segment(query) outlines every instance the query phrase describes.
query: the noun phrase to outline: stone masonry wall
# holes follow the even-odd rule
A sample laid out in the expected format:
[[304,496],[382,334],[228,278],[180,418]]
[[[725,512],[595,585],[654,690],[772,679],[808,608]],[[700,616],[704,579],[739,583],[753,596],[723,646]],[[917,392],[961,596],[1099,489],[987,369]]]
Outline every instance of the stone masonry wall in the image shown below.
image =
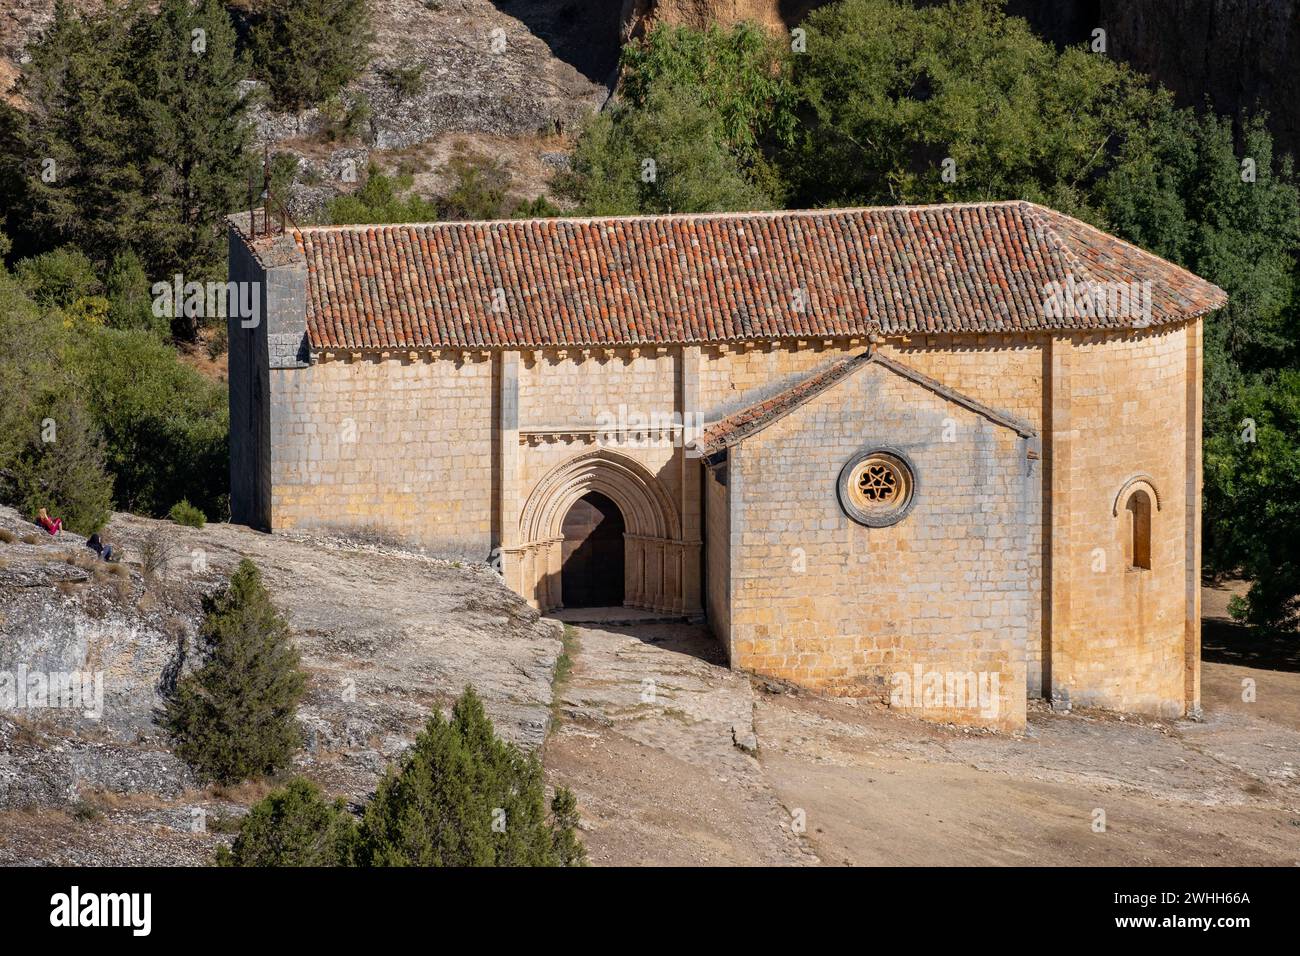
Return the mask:
[[[1198,403],[1199,337],[1179,328],[1129,335],[961,339],[926,335],[886,341],[880,350],[957,391],[1030,422],[1043,437],[1017,453],[1013,433],[902,378],[863,394],[830,418],[808,418],[810,408],[864,386],[843,383],[734,451],[727,488],[705,478],[706,598],[715,626],[730,634],[735,663],[842,692],[878,692],[905,654],[901,626],[911,620],[925,640],[919,660],[964,667],[971,658],[944,640],[1003,614],[1016,619],[1013,653],[1004,642],[993,652],[1003,675],[1032,695],[1055,692],[1077,703],[1177,714],[1197,695],[1195,632],[1196,517],[1191,512],[1200,465],[1191,405]],[[494,472],[495,386],[489,358],[334,361],[270,371],[270,483],[274,526],[370,525],[443,552],[485,558],[538,479],[592,443],[578,434],[623,405],[632,411],[672,413],[685,396],[711,420],[761,399],[863,345],[807,343],[805,347],[700,348],[697,374],[685,375],[679,349],[535,355],[518,362],[518,428],[512,485]],[[894,529],[864,529],[840,513],[833,482],[844,460],[866,442],[885,439],[928,458],[927,472],[957,475],[956,498],[935,499],[925,477],[929,511],[916,511]],[[916,602],[880,591],[864,605],[859,574],[866,567],[877,579],[933,588],[936,569],[924,564],[938,548],[982,554],[990,564],[973,581],[1017,601],[1015,614],[951,608],[947,633],[931,600]],[[1161,499],[1153,518],[1153,569],[1141,572],[1123,567],[1122,521],[1113,514],[1116,492],[1135,474],[1149,475]],[[768,501],[813,509],[797,519],[828,534],[802,534],[810,569],[802,579],[790,575],[788,554],[754,552],[754,524],[774,520]],[[695,461],[654,443],[621,450],[647,467],[679,507],[694,494]],[[984,489],[966,487],[970,462],[1017,461],[1015,489],[975,468]],[[1017,502],[1018,544],[1002,558],[986,522],[1006,531],[1002,500]],[[232,457],[256,470],[256,439],[232,437]],[[263,400],[254,395],[231,398],[241,420]],[[493,514],[502,487],[515,488],[511,513]],[[800,490],[827,486],[829,497],[800,498],[775,481]],[[832,574],[812,570],[813,553],[822,548]],[[935,442],[946,422],[955,427],[955,442]],[[898,551],[875,566],[878,541]],[[871,367],[852,381],[876,381],[883,372]],[[840,611],[829,610],[831,593],[846,594]],[[858,540],[874,543],[870,553],[854,552]],[[274,364],[297,362],[286,350]],[[770,450],[781,435],[788,448]]]
[[[1199,475],[1200,461],[1188,452],[1189,390],[1189,326],[1121,337],[1073,336],[1053,342],[1051,427],[1055,440],[1051,493],[1052,509],[1051,681],[1054,695],[1067,696],[1072,703],[1175,716],[1185,712],[1185,625],[1188,598],[1189,556],[1199,552],[1195,521],[1189,522],[1189,475]],[[1116,497],[1127,480],[1139,474],[1149,475],[1160,502],[1151,515],[1151,570],[1130,569],[1125,558],[1125,500],[1115,516]]]
[[1048,341],[1046,336],[1021,336],[987,335],[956,337],[948,335],[929,335],[887,340],[880,352],[994,409],[1012,414],[1041,430],[1043,413],[1044,358]]
[[[1024,725],[1026,686],[1025,654],[1029,622],[1027,530],[1038,518],[1027,512],[1026,444],[1017,434],[878,366],[867,366],[740,445],[728,466],[731,513],[731,664],[830,693],[890,697],[896,673],[903,675],[926,717],[1011,729]],[[856,452],[880,445],[900,449],[914,464],[917,483],[913,511],[891,528],[867,528],[849,519],[840,507],[836,489],[840,468]],[[918,666],[924,681],[977,677],[995,694],[983,700],[924,699],[924,686],[911,687]]]
[[806,343],[804,348],[794,348],[792,342],[781,345],[759,345],[752,348],[720,351],[716,348],[703,347],[700,371],[700,406],[707,420],[712,421],[726,416],[784,390],[809,374],[835,361],[864,350],[864,345],[851,347],[845,342],[837,342],[828,347],[821,344]]
[[492,546],[493,430],[492,362],[481,360],[323,362],[303,369],[271,370],[273,519],[276,528],[334,526],[370,527],[443,553],[485,560]]
[[626,349],[608,356],[594,351],[585,356],[578,349],[570,350],[560,359],[554,350],[534,354],[534,358],[521,362],[519,382],[520,429],[595,426],[602,415],[618,418],[621,404],[628,413],[671,415],[675,411],[676,353],[675,349],[658,352],[650,348],[634,358]]
[[[1051,435],[1043,435],[1045,362],[1050,346],[1049,336],[982,335],[978,336],[921,335],[889,340],[881,347],[882,353],[996,410],[1012,414],[1031,424],[1043,436],[1041,446],[1050,448]],[[1049,531],[1044,525],[1050,513],[1035,502],[1035,511],[1045,519],[1030,528],[1029,629],[1026,663],[1029,696],[1043,696],[1045,646],[1043,580],[1043,547]],[[1032,493],[1041,500],[1046,475],[1045,459],[1032,462]]]
[[722,483],[726,473],[724,468],[721,473],[706,468],[704,478],[704,497],[705,606],[708,620],[712,630],[726,649],[730,651],[730,532],[728,488]]

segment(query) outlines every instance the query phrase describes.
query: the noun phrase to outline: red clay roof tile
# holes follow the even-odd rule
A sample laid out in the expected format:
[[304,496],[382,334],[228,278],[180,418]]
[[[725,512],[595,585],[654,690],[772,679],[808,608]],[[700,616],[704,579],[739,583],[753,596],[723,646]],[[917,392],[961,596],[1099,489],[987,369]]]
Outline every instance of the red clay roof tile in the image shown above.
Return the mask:
[[306,259],[308,340],[315,349],[458,348],[624,345],[838,337],[925,332],[970,333],[1129,327],[1147,322],[1128,315],[1051,315],[1044,305],[1050,283],[1151,283],[1150,325],[1164,324],[1210,312],[1227,302],[1222,290],[1182,269],[1077,220],[1029,202],[1001,203],[593,219],[565,219],[301,228],[294,235]]

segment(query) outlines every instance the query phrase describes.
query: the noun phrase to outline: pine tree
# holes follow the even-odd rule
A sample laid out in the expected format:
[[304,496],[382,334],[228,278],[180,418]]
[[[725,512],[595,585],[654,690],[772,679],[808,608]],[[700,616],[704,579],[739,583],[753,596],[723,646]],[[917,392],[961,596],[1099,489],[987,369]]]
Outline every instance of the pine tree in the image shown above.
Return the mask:
[[100,13],[77,14],[65,0],[57,0],[53,23],[28,49],[30,57],[18,89],[30,105],[18,147],[20,169],[28,203],[24,218],[29,231],[59,242],[71,242],[85,249],[117,249],[129,243],[137,234],[145,197],[137,158],[136,89],[126,71],[127,27],[140,8],[138,3],[124,9],[110,6]]
[[297,778],[254,805],[241,822],[239,835],[230,848],[220,847],[216,855],[216,865],[245,867],[344,866],[351,864],[357,833],[357,823],[342,800],[327,801],[313,782]]
[[52,25],[30,47],[19,91],[30,106],[23,117],[0,117],[0,180],[16,180],[23,187],[18,209],[7,211],[11,229],[26,229],[26,245],[71,242],[106,263],[128,248],[139,252],[148,275],[168,278],[177,271],[199,280],[221,272],[221,217],[244,204],[247,183],[249,130],[239,86],[247,66],[237,55],[235,30],[218,0],[166,0],[153,12],[140,0],[123,5],[111,2],[99,13],[81,13],[59,0]]
[[341,92],[344,86],[359,74],[369,60],[369,14],[365,0],[268,0],[263,15],[252,29],[252,45],[255,65],[260,76],[267,81],[276,104],[284,109],[300,112],[308,106],[321,104]]
[[238,85],[247,73],[247,64],[237,54],[237,35],[223,6],[215,0],[164,0],[156,15],[140,17],[132,27],[129,51],[139,98],[137,106],[140,129],[140,163],[143,189],[150,201],[143,211],[143,235],[148,237],[145,257],[157,277],[163,268],[179,270],[189,279],[215,278],[224,268],[222,217],[246,203],[249,156],[244,155],[251,135]]
[[551,803],[551,819],[547,819],[542,772],[538,758],[498,738],[473,688],[466,688],[447,721],[436,711],[399,768],[385,775],[363,817],[358,862],[365,866],[535,866],[581,865],[586,857],[575,836],[576,805],[571,793],[561,787]]
[[173,738],[175,752],[206,780],[227,784],[268,774],[286,767],[301,744],[301,732],[294,713],[304,692],[305,676],[299,668],[299,654],[291,644],[288,624],[272,602],[254,563],[244,558],[232,576],[228,587],[206,602],[202,636],[205,647],[205,661],[198,669],[182,678],[164,708],[163,721]]
[[47,508],[51,515],[61,518],[66,529],[85,536],[102,528],[109,518],[112,504],[113,479],[106,471],[103,439],[92,423],[90,415],[72,393],[56,397],[28,422],[28,442],[12,466],[12,492],[7,495],[21,512],[33,518],[41,508]]

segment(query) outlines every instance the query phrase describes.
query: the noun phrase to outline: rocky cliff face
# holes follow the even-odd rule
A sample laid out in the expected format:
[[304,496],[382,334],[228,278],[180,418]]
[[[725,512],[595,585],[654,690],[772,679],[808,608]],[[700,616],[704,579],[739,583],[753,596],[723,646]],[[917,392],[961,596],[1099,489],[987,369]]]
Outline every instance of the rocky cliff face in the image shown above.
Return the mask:
[[742,21],[758,22],[773,30],[784,30],[796,25],[809,11],[831,0],[625,0],[623,20],[624,36],[637,35],[649,24],[656,21],[702,28],[714,23],[726,25]]
[[[291,210],[309,216],[332,194],[351,188],[351,174],[373,157],[411,165],[413,155],[418,187],[435,193],[445,186],[438,164],[456,150],[502,159],[515,175],[514,199],[543,194],[569,139],[587,113],[602,106],[613,88],[621,43],[657,22],[702,26],[751,19],[785,31],[828,0],[371,0],[376,38],[371,65],[350,92],[367,99],[373,112],[360,140],[337,147],[322,141],[323,119],[316,110],[297,117],[260,109],[256,117],[259,139],[303,158]],[[1207,97],[1218,112],[1231,113],[1257,104],[1269,109],[1280,147],[1296,152],[1300,140],[1300,0],[1008,0],[1008,11],[1027,18],[1039,34],[1057,43],[1083,42],[1099,26],[1107,30],[1110,54],[1150,74],[1175,91],[1181,102],[1200,105]],[[51,22],[54,0],[8,0],[0,11],[0,93],[12,86],[25,42]],[[72,0],[82,8],[100,7],[102,0]],[[416,80],[395,83],[397,73]]]
[[1090,0],[1010,0],[1008,10],[1027,19],[1038,33],[1058,43],[1085,42],[1097,26],[1106,29],[1110,55],[1155,78],[1175,92],[1181,105],[1203,106],[1207,99],[1218,113],[1233,115],[1241,110],[1262,107],[1271,113],[1270,124],[1279,147],[1294,153],[1300,152],[1300,4],[1297,0]]
[[[276,603],[288,615],[309,678],[308,693],[298,713],[307,741],[294,769],[357,803],[369,793],[385,767],[407,747],[435,707],[445,707],[468,683],[476,686],[501,735],[529,748],[541,745],[549,724],[552,675],[561,646],[556,623],[541,620],[486,567],[459,565],[358,538],[271,536],[227,524],[200,530],[118,514],[103,536],[125,552],[125,564],[97,562],[79,537],[65,533],[53,540],[11,510],[0,506],[0,583],[0,864],[46,862],[110,864],[204,862],[221,836],[206,821],[238,815],[263,792],[258,786],[226,791],[202,787],[170,752],[154,714],[176,677],[194,665],[202,596],[223,584],[242,555],[255,560]],[[100,697],[55,703],[38,692],[20,707],[5,695],[20,674],[26,687],[61,674],[88,675]],[[146,583],[140,562],[151,537],[165,544],[171,556],[163,571]]]
[[[556,149],[550,138],[568,136],[609,97],[617,66],[622,8],[605,0],[370,0],[375,38],[370,66],[349,90],[348,99],[366,98],[372,113],[358,141],[333,148],[320,136],[326,124],[318,109],[294,116],[261,108],[253,116],[259,141],[304,158],[295,211],[308,215],[329,195],[350,189],[357,169],[363,174],[370,156],[407,150],[445,157],[458,143],[487,156],[503,157],[517,166],[517,196],[530,198],[544,191],[551,171],[537,162],[541,154]],[[0,94],[10,93],[27,42],[52,22],[54,0],[9,0],[0,11]],[[72,0],[79,9],[96,9],[102,0]],[[436,169],[422,187],[438,189]],[[399,71],[407,82],[394,81]]]

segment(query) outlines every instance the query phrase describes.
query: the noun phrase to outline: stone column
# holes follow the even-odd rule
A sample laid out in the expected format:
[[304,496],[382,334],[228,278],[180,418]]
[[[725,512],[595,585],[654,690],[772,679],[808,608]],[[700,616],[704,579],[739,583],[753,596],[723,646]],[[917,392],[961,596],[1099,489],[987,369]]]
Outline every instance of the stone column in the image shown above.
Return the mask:
[[532,607],[543,610],[540,606],[538,590],[533,547],[529,546],[520,549],[520,594],[524,596]]
[[625,587],[624,606],[640,607],[643,601],[644,583],[644,541],[639,537],[629,534],[624,534],[625,556]]
[[547,610],[562,608],[562,564],[563,556],[562,552],[563,538],[559,537],[551,540],[547,548],[548,566],[547,582],[548,588],[548,603]]
[[688,453],[686,442],[695,437],[702,426],[702,413],[699,396],[700,347],[686,345],[679,352],[680,371],[678,401],[683,428],[676,452],[681,492],[679,503],[681,525],[674,536],[683,542],[676,594],[680,597],[675,610],[688,614],[699,614],[702,610],[701,570],[699,556],[699,544],[702,534],[701,476],[702,460],[693,453]]
[[653,610],[662,610],[664,598],[664,578],[663,574],[664,552],[664,542],[660,539],[649,539],[646,543],[645,575],[646,585],[645,606]]
[[1065,659],[1070,641],[1071,615],[1072,535],[1069,490],[1072,486],[1073,446],[1070,369],[1073,343],[1068,334],[1051,337],[1048,342],[1050,372],[1046,390],[1047,416],[1044,439],[1049,443],[1044,456],[1048,469],[1044,494],[1045,528],[1048,539],[1043,545],[1048,567],[1044,569],[1044,587],[1047,593],[1045,618],[1045,648],[1042,664],[1042,687],[1049,697],[1057,697],[1064,688],[1062,679],[1068,672]]
[[673,613],[681,613],[683,609],[682,580],[682,558],[683,548],[679,541],[664,542],[664,553],[663,566],[664,581],[663,610]]
[[[501,351],[497,356],[498,416],[496,424],[497,461],[498,465],[496,515],[500,538],[499,543],[503,578],[508,583],[515,577],[514,569],[506,567],[513,549],[524,543],[519,540],[519,526],[521,506],[519,483],[519,352]],[[527,582],[521,582],[521,586],[528,586]]]
[[1201,716],[1201,562],[1202,430],[1203,403],[1202,366],[1203,320],[1197,319],[1187,325],[1186,362],[1186,503],[1185,694],[1185,713],[1189,716]]

